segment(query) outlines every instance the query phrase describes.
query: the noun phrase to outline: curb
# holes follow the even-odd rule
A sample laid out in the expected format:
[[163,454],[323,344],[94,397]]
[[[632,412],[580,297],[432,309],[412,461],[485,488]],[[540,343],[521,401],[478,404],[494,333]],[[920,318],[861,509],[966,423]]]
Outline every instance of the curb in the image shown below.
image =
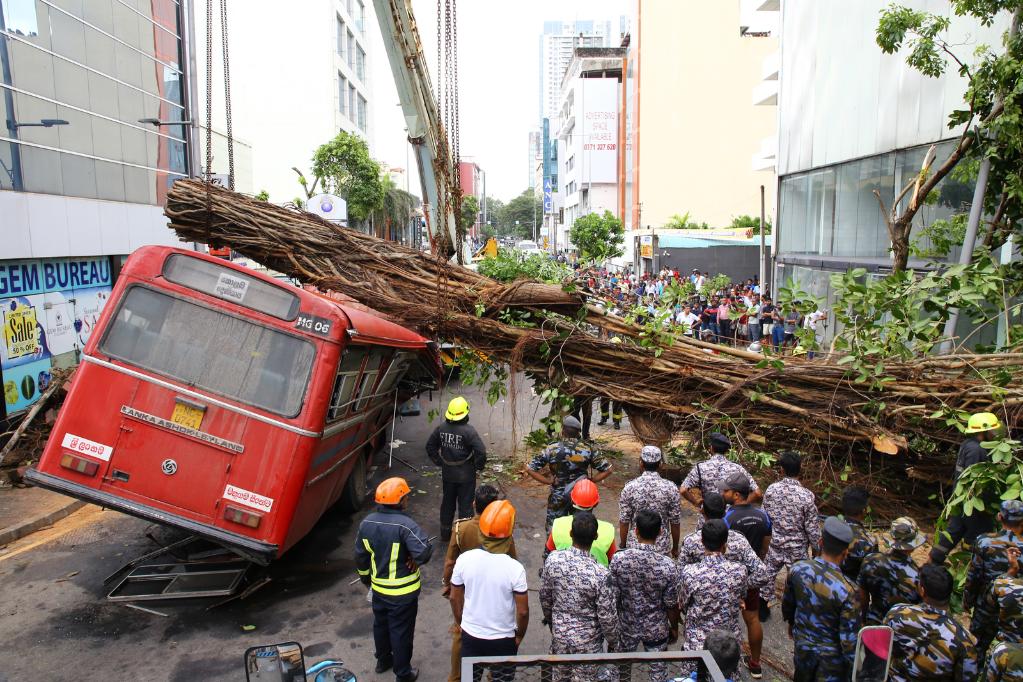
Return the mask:
[[70,500],[64,506],[46,515],[17,524],[0,530],[0,546],[11,543],[45,527],[49,526],[62,519],[86,505],[86,502],[79,500]]

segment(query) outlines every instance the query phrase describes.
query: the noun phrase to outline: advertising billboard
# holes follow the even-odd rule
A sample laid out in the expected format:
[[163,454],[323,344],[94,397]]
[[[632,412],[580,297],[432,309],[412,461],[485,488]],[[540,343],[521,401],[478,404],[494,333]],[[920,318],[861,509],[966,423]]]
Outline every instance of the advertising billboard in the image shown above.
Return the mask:
[[594,78],[583,80],[584,97],[582,104],[582,143],[585,160],[582,169],[583,182],[598,183],[617,183],[619,83],[615,80]]

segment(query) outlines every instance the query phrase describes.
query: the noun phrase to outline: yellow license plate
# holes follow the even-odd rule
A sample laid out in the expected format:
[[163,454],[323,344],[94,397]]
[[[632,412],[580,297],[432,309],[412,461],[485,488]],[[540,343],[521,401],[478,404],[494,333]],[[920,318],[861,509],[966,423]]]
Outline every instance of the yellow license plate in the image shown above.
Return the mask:
[[184,427],[195,430],[199,430],[205,413],[205,408],[195,406],[180,402],[177,402],[171,416],[171,421]]

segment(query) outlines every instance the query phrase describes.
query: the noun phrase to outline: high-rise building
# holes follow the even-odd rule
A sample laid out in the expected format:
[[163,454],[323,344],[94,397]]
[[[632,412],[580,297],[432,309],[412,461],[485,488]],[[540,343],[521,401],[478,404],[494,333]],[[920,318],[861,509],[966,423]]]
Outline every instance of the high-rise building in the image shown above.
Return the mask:
[[542,150],[542,132],[538,131],[529,131],[529,140],[527,156],[527,163],[528,185],[531,190],[536,188],[536,171],[537,160],[541,158]]
[[588,21],[546,21],[540,39],[540,83],[539,120],[546,118],[556,118],[560,103],[561,83],[573,55],[573,49],[583,47],[609,47],[618,45],[620,36],[611,21]]
[[38,399],[51,380],[53,369],[76,363],[110,295],[111,287],[128,253],[145,244],[181,245],[161,212],[170,184],[193,173],[191,78],[190,0],[137,3],[103,0],[73,3],[29,0],[0,0],[0,326],[0,382],[3,386],[0,419],[22,411]]

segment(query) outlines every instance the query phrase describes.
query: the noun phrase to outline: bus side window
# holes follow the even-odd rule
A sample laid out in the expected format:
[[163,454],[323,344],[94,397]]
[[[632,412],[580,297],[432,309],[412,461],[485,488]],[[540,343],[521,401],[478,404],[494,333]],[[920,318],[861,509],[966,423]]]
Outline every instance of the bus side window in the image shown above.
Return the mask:
[[334,421],[343,417],[348,413],[356,383],[368,352],[363,348],[350,347],[344,352],[338,368],[338,372],[332,392],[330,404],[327,416],[327,422]]
[[374,390],[376,385],[382,363],[389,359],[390,349],[374,349],[367,360],[364,372],[359,382],[358,390],[354,394],[352,398],[353,406],[353,412],[361,411],[379,397]]

